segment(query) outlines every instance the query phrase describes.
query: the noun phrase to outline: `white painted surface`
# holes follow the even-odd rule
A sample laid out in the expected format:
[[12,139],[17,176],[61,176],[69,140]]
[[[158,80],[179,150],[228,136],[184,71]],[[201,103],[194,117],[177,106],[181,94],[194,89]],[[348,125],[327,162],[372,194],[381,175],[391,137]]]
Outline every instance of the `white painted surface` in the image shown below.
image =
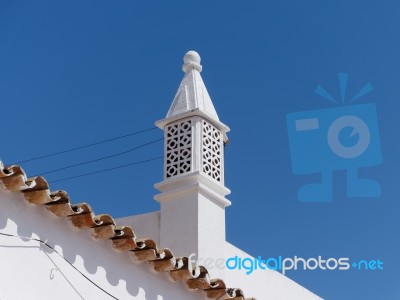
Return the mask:
[[[56,217],[42,207],[31,206],[18,194],[0,192],[0,232],[45,240],[59,252],[79,270],[101,287],[119,299],[173,300],[182,299],[205,300],[201,293],[188,291],[182,283],[173,283],[166,274],[153,272],[147,264],[134,263],[127,253],[118,252],[111,247],[110,241],[97,241],[90,237],[88,230],[75,230],[67,219]],[[0,300],[16,300],[35,299],[39,300],[56,299],[68,300],[81,299],[113,299],[97,288],[76,271],[62,258],[47,247],[39,247],[39,242],[10,237],[0,236]],[[52,268],[54,277],[50,278]],[[58,267],[59,271],[53,269]]]
[[[160,202],[161,217],[160,228],[160,243],[161,247],[171,248],[174,253],[179,256],[187,256],[195,252],[196,258],[205,259],[209,258],[215,259],[224,255],[225,235],[225,207],[231,203],[223,196],[230,191],[212,180],[197,172],[189,175],[184,175],[174,179],[165,181],[155,186],[162,192],[154,198]],[[211,272],[212,277],[218,277],[223,278],[224,269],[216,269]]]
[[[198,259],[215,259],[224,255],[225,235],[225,207],[231,205],[230,201],[224,197],[231,192],[224,185],[224,148],[223,143],[229,128],[220,122],[212,102],[200,74],[202,68],[200,64],[200,57],[196,51],[189,51],[184,57],[183,70],[185,74],[165,119],[156,123],[164,132],[164,180],[154,186],[161,192],[154,197],[160,204],[160,243],[161,247],[171,248],[176,255],[184,257],[194,253]],[[212,270],[211,276],[223,278],[224,268]],[[190,149],[191,156],[181,155],[182,151],[186,151]],[[187,124],[191,125],[188,130]]]
[[184,64],[182,68],[185,73],[184,77],[180,85],[173,101],[167,114],[166,119],[195,109],[199,109],[218,121],[218,116],[204,83],[200,74],[202,70],[200,63],[201,59],[198,53],[194,51],[188,51],[183,58]]
[[194,51],[188,51],[183,59],[184,61],[182,68],[185,74],[180,84],[176,94],[165,118],[156,122],[156,126],[163,130],[166,125],[178,120],[195,116],[199,116],[209,121],[221,131],[224,141],[229,142],[226,134],[231,129],[220,121],[212,101],[209,95],[206,87],[200,74],[202,67],[200,64],[201,59],[198,53]]

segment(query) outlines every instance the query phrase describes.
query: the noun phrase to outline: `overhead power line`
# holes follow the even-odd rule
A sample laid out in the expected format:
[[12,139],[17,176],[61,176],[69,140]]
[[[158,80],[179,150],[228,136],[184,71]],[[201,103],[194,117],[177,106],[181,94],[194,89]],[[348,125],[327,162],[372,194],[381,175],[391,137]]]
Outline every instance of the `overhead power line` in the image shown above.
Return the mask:
[[48,154],[19,161],[14,163],[15,164],[19,164],[28,162],[45,158],[62,154],[82,149],[90,147],[109,142],[124,138],[135,135],[153,130],[157,128],[158,127],[152,127],[142,130],[138,131],[112,138],[104,140],[103,140],[89,144],[68,149]]
[[140,164],[156,160],[164,158],[162,157],[164,156],[161,156],[157,157],[149,159],[136,162],[122,165],[114,167],[86,173],[77,175],[75,176],[67,177],[50,181],[47,183],[53,183],[68,180],[77,178],[91,175],[105,172],[109,171],[126,167]]
[[165,138],[159,138],[161,139],[154,140],[150,142],[143,144],[125,151],[110,155],[91,160],[75,164],[60,168],[51,170],[44,172],[43,172],[38,175],[43,175],[52,173],[71,168],[96,162],[99,161],[111,158],[125,154],[131,152],[149,145],[160,141],[164,139]]
[[73,269],[81,275],[94,286],[104,293],[111,297],[112,298],[118,300],[118,298],[114,296],[99,285],[97,284],[82,272],[66,258],[52,246],[47,243],[47,242],[37,238],[34,238],[17,235],[5,233],[0,232],[0,235],[8,237],[19,238],[27,240],[36,241],[52,250],[55,253],[60,257],[66,261]]

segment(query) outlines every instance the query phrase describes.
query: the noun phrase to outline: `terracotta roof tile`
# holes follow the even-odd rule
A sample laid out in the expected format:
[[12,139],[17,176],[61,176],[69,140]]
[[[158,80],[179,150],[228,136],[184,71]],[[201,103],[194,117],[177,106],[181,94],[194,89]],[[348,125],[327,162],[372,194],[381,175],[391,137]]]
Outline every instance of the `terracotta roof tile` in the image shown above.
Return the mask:
[[40,176],[29,178],[20,166],[16,165],[8,166],[4,167],[0,160],[0,181],[5,191],[12,192],[21,192],[26,200],[33,204],[42,206],[58,217],[67,217],[76,228],[91,228],[93,237],[97,239],[109,239],[112,243],[113,248],[119,251],[129,252],[135,262],[147,262],[156,272],[168,272],[171,278],[175,281],[184,281],[187,287],[186,288],[205,292],[206,297],[210,299],[226,300],[228,299],[239,300],[255,300],[255,298],[245,298],[241,289],[235,288],[227,288],[225,282],[220,279],[210,279],[210,275],[205,267],[201,266],[193,270],[188,264],[188,257],[175,257],[170,249],[162,248],[158,248],[155,242],[150,239],[141,239],[137,238],[132,228],[127,226],[118,227],[112,217],[106,214],[96,215],[88,203],[71,204],[68,194],[64,191],[50,191],[48,183],[44,178]]

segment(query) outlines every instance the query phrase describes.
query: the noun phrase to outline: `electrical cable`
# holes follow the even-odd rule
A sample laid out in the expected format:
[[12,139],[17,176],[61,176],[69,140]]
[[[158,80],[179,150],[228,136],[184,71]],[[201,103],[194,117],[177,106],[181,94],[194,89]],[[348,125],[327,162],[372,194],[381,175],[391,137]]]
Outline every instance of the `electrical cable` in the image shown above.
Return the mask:
[[154,140],[150,142],[143,144],[125,151],[110,155],[87,161],[75,164],[60,168],[51,170],[45,172],[41,172],[40,174],[35,176],[39,176],[52,173],[71,168],[95,162],[107,159],[125,154],[141,148],[160,141],[164,139],[165,138],[159,138],[161,139]]
[[122,165],[110,168],[100,170],[92,172],[81,174],[75,176],[67,177],[59,179],[48,181],[48,183],[53,183],[68,180],[77,178],[91,175],[95,174],[109,171],[126,167],[139,164],[148,162],[160,159],[164,158],[162,157],[164,156],[160,156],[158,157],[157,157],[149,159],[136,162]]
[[105,143],[116,140],[124,138],[142,133],[156,129],[158,127],[153,127],[138,131],[124,135],[104,140],[103,140],[89,144],[68,149],[48,154],[19,161],[14,163],[15,164],[19,164],[28,162],[45,158],[62,154],[82,149]]
[[32,238],[16,235],[11,234],[3,233],[0,232],[0,235],[5,236],[18,238],[31,240],[39,242],[55,252],[56,254],[62,258],[72,267],[79,273],[87,280],[100,290],[114,299],[119,300],[118,298],[114,296],[98,285],[88,277],[84,274],[76,267],[62,255],[53,247],[46,242],[42,240],[34,238]]

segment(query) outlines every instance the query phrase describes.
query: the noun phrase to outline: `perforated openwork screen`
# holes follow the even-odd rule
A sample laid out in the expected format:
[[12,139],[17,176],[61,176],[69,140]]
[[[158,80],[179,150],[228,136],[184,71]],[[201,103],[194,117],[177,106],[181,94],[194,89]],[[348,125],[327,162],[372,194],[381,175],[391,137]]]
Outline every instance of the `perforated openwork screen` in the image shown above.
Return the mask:
[[221,182],[221,143],[222,145],[221,136],[221,132],[211,124],[203,120],[202,123],[202,154],[203,160],[202,167],[202,171],[211,177],[220,182]]
[[187,120],[182,122],[172,124],[166,127],[166,160],[165,177],[168,178],[191,171],[191,159],[192,145],[191,138],[192,140],[191,120]]

